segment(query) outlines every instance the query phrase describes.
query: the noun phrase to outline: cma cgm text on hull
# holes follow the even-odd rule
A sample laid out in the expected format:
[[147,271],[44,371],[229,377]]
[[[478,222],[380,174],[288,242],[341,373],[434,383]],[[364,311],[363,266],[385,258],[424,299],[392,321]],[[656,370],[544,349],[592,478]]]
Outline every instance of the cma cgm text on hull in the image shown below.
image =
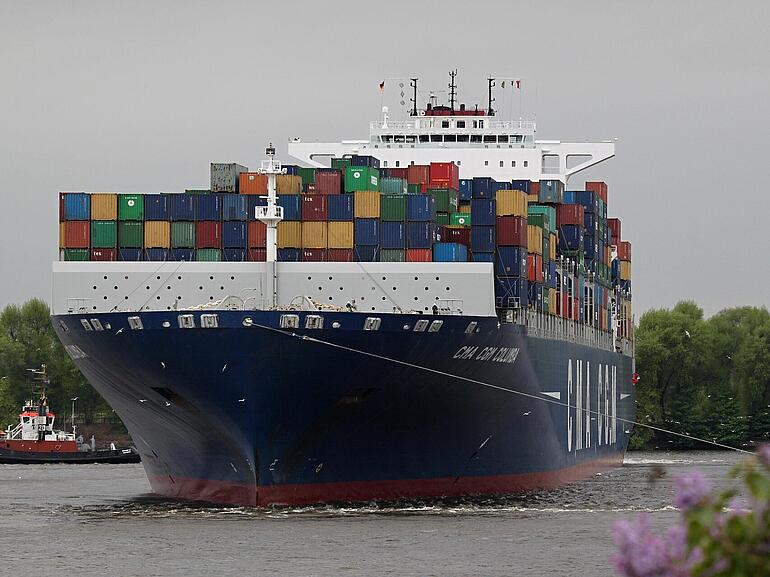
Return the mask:
[[[289,144],[289,153],[311,166],[280,166],[269,147],[268,158],[256,172],[235,164],[212,164],[210,188],[170,194],[95,195],[63,192],[60,203],[62,262],[54,263],[53,326],[82,372],[121,416],[136,443],[154,490],[169,496],[234,503],[259,504],[499,493],[559,485],[621,462],[634,412],[630,244],[621,239],[620,220],[608,218],[606,184],[595,182],[573,190],[568,178],[615,153],[611,143],[541,143],[534,139],[534,122],[500,120],[498,115],[431,105],[400,122],[384,117],[371,125],[369,141]],[[567,170],[568,156],[592,157]]]

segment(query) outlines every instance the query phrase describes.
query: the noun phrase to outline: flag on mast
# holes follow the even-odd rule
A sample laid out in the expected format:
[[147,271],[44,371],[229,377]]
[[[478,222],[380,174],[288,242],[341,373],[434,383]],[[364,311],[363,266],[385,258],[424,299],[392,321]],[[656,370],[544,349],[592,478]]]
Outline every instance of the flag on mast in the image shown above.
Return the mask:
[[385,83],[384,79],[379,85],[380,90],[383,91],[384,91]]

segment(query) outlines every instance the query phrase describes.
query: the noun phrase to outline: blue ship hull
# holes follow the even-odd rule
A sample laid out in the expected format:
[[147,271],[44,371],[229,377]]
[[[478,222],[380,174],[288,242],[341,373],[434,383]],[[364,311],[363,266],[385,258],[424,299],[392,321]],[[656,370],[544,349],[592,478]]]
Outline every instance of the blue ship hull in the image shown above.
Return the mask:
[[[177,312],[114,313],[54,316],[54,329],[81,371],[117,412],[133,438],[154,491],[164,496],[252,506],[509,493],[557,486],[621,464],[635,412],[631,357],[601,348],[528,335],[527,327],[487,317],[433,316],[423,318],[444,321],[438,332],[414,332],[415,314],[382,314],[380,330],[363,330],[366,314],[347,312],[318,312],[324,319],[324,329],[279,329],[281,311],[204,311],[218,314],[217,328],[201,328],[200,312],[193,312],[196,328],[179,328]],[[103,330],[85,330],[82,320],[98,319]],[[143,329],[132,330],[127,317],[140,317]],[[307,313],[297,313],[302,328]],[[467,332],[469,322],[477,322],[477,329]]]

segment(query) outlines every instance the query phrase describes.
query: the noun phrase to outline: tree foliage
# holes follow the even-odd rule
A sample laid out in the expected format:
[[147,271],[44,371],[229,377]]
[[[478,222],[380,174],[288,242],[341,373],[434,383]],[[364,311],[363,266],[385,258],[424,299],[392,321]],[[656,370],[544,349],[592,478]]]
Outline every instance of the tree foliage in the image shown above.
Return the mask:
[[53,329],[47,304],[38,299],[32,299],[21,306],[9,305],[0,314],[0,423],[3,427],[16,422],[22,403],[32,397],[30,368],[38,368],[45,363],[50,382],[46,390],[52,409],[63,415],[71,406],[70,399],[78,396],[76,411],[84,416],[86,423],[91,422],[95,412],[109,410],[105,402],[87,382],[64,350]]
[[[642,315],[636,334],[636,367],[641,379],[637,387],[637,417],[640,422],[661,425],[668,429],[734,446],[770,440],[770,314],[765,308],[745,307],[726,309],[708,319],[704,318],[703,311],[692,301],[682,301],[672,309],[653,309]],[[702,444],[685,438],[668,436],[637,426],[630,447],[704,448]]]

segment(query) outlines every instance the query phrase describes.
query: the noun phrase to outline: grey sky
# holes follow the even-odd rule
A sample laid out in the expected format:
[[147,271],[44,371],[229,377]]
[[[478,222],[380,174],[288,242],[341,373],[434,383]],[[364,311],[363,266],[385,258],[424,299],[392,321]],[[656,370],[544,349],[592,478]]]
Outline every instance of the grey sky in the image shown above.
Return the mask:
[[681,298],[694,298],[711,314],[723,307],[743,304],[770,305],[770,226],[770,196],[765,179],[770,148],[770,5],[766,2],[406,2],[276,2],[265,8],[258,2],[1,2],[0,18],[0,306],[35,296],[50,297],[50,262],[57,258],[57,190],[158,192],[206,186],[210,161],[236,161],[255,167],[269,138],[283,155],[288,136],[302,136],[304,140],[334,140],[366,137],[369,120],[376,118],[381,100],[377,86],[381,78],[417,74],[423,87],[445,88],[449,68],[458,67],[462,101],[483,99],[486,74],[523,78],[527,113],[537,113],[538,137],[568,140],[620,138],[615,158],[585,173],[586,178],[608,181],[610,214],[623,218],[623,235],[633,243],[633,281],[637,314],[651,307],[670,306]]

